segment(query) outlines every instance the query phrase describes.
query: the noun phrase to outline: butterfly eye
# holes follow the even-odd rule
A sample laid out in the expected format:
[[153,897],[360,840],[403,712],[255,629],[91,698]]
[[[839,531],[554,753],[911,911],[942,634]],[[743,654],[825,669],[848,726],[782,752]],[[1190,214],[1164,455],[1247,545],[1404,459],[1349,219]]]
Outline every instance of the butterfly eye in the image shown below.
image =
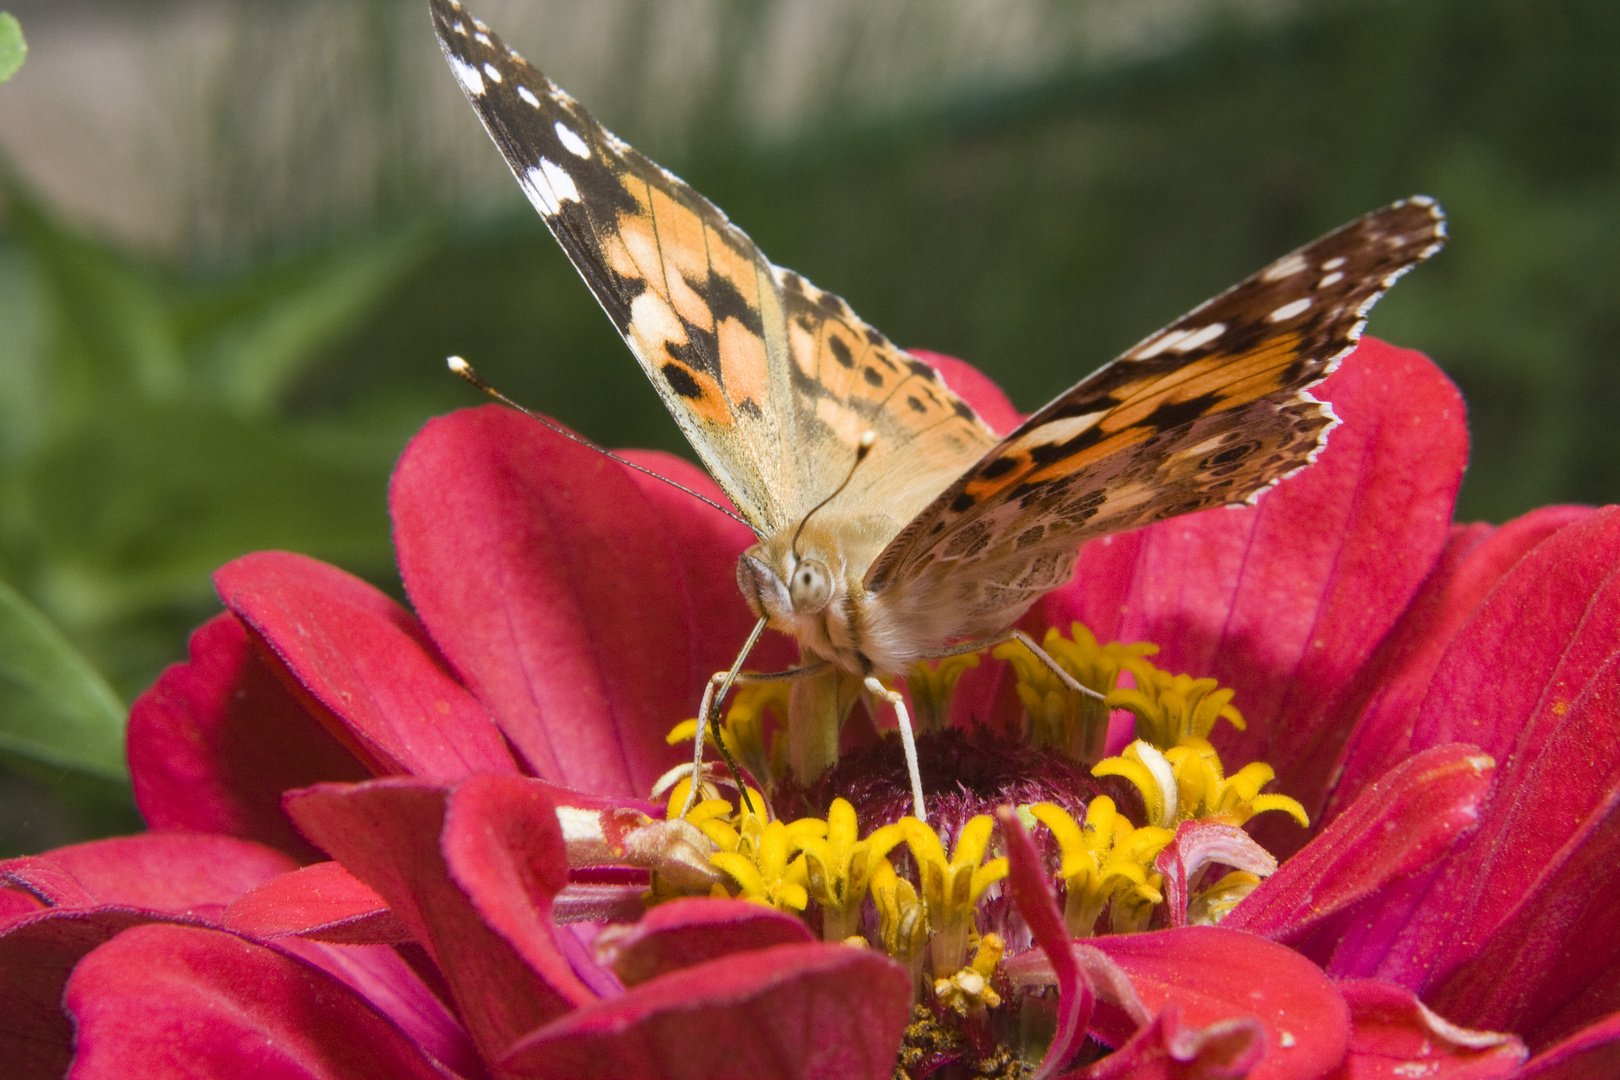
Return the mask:
[[804,559],[794,568],[789,588],[790,597],[794,611],[801,614],[809,614],[821,610],[830,601],[831,579],[825,564],[815,559]]

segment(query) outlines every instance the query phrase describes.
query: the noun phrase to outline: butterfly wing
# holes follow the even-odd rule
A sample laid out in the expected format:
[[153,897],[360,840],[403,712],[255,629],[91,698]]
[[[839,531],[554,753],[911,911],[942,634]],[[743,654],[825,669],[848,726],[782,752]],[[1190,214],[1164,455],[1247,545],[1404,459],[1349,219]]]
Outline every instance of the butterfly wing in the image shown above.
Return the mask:
[[442,47],[459,82],[522,187],[614,323],[702,461],[761,537],[794,524],[844,478],[866,429],[878,433],[873,459],[841,498],[880,509],[875,528],[885,540],[996,442],[993,433],[939,381],[933,369],[904,353],[859,319],[842,300],[771,264],[741,229],[696,191],[601,127],[582,107],[451,0],[432,0],[434,23]]
[[1067,579],[1079,541],[1222,504],[1248,501],[1315,458],[1335,421],[1331,409],[1308,393],[1355,346],[1369,309],[1396,278],[1441,247],[1444,219],[1434,201],[1419,197],[1371,213],[1281,259],[1142,342],[1031,416],[943,492],[886,547],[867,572],[866,585],[923,626],[933,611],[955,609],[959,625],[941,636],[966,637],[996,632],[1041,593]]

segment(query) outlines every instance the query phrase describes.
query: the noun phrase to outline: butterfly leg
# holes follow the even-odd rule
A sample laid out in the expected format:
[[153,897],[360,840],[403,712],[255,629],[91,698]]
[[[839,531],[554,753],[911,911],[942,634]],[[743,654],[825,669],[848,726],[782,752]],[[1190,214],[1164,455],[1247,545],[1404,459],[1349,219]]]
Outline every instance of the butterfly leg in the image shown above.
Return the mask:
[[888,689],[873,675],[867,675],[863,685],[873,696],[885,700],[894,708],[911,783],[915,817],[920,821],[927,821],[920,775],[920,769],[913,730],[903,697],[899,692]]
[[1015,628],[1011,628],[992,637],[961,643],[944,649],[925,652],[919,655],[925,659],[934,659],[979,652],[1010,641],[1016,641],[1022,644],[1070,690],[1081,695],[1101,701],[1105,699],[1105,695],[1081,684],[1026,634]]
[[757,623],[728,671],[715,673],[707,683],[699,708],[700,725],[694,737],[694,752],[690,788],[680,816],[686,816],[696,803],[702,771],[706,730],[710,733],[738,788],[742,801],[750,812],[755,812],[746,786],[735,763],[726,747],[721,733],[719,708],[730,688],[738,682],[751,683],[787,681],[819,673],[829,666],[826,662],[778,673],[742,673],[740,669],[769,621],[763,618]]

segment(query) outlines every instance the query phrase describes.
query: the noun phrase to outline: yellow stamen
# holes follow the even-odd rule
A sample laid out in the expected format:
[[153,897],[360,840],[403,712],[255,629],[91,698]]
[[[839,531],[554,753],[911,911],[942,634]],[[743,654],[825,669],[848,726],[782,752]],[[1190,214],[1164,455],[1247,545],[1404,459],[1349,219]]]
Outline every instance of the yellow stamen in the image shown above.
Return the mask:
[[929,927],[927,910],[911,882],[898,876],[889,860],[879,857],[873,867],[870,888],[878,918],[878,936],[886,952],[910,971],[914,987],[919,979],[923,951],[929,940]]
[[806,836],[800,842],[807,869],[809,894],[817,901],[823,912],[822,940],[839,941],[858,934],[860,911],[877,864],[902,838],[900,829],[895,824],[879,829],[864,840],[857,840],[857,819],[852,804],[839,797],[830,806],[824,836]]
[[1257,813],[1278,809],[1289,814],[1303,827],[1308,827],[1309,819],[1302,805],[1290,797],[1274,794],[1259,794],[1259,789],[1275,778],[1274,769],[1262,762],[1251,762],[1230,778],[1225,777],[1218,753],[1206,740],[1189,738],[1183,744],[1164,752],[1176,775],[1180,805],[1179,816],[1184,820],[1201,820],[1241,826]]
[[942,842],[935,830],[913,817],[905,817],[898,823],[917,867],[918,878],[934,937],[930,941],[931,970],[937,975],[955,971],[965,964],[970,937],[974,931],[974,912],[984,889],[1007,875],[1007,859],[1003,857],[982,862],[993,830],[993,819],[988,815],[978,815],[962,826],[952,856],[947,860]]
[[1241,731],[1246,727],[1240,712],[1231,703],[1233,690],[1220,687],[1214,678],[1194,679],[1186,674],[1171,674],[1138,659],[1125,663],[1136,681],[1136,688],[1117,688],[1108,693],[1106,707],[1128,710],[1136,715],[1136,736],[1165,751],[1191,738],[1206,739],[1218,718],[1224,717]]
[[[1110,706],[1095,699],[1073,694],[1050,669],[1020,644],[1010,642],[995,649],[993,655],[1012,664],[1017,674],[1017,693],[1024,704],[1030,725],[1029,738],[1034,746],[1055,748],[1083,762],[1100,759],[1107,733]],[[1063,637],[1056,628],[1049,628],[1042,642],[1043,649],[1079,683],[1106,696],[1114,689],[1121,669],[1135,670],[1134,665],[1147,663],[1141,658],[1158,652],[1157,646],[1147,643],[1123,644],[1115,641],[1102,646],[1082,623],[1071,624],[1072,640]]]
[[1175,835],[1170,830],[1152,826],[1133,828],[1107,796],[1098,796],[1088,806],[1083,826],[1057,805],[1043,802],[1029,808],[1031,814],[1051,831],[1061,850],[1060,876],[1066,885],[1065,922],[1072,937],[1093,936],[1097,921],[1110,903],[1125,905],[1136,919],[1143,904],[1149,909],[1162,900],[1152,868],[1153,860]]
[[1235,906],[1261,883],[1261,877],[1246,871],[1230,871],[1212,885],[1200,891],[1188,903],[1188,921],[1194,925],[1213,925],[1225,917]]
[[924,661],[913,665],[906,677],[906,685],[911,698],[914,728],[918,734],[943,730],[948,724],[951,701],[962,673],[979,665],[979,654],[971,653],[942,658],[932,665]]
[[816,819],[803,819],[789,825],[778,820],[762,823],[752,814],[746,815],[734,849],[716,852],[709,859],[737,883],[739,897],[783,910],[802,912],[808,904],[807,869],[803,857],[794,858],[804,837],[813,837],[825,831],[826,823]]
[[1149,822],[1162,828],[1173,829],[1179,820],[1179,793],[1173,769],[1164,755],[1149,743],[1139,739],[1127,746],[1121,755],[1100,760],[1091,770],[1094,777],[1120,776],[1137,788],[1142,797]]

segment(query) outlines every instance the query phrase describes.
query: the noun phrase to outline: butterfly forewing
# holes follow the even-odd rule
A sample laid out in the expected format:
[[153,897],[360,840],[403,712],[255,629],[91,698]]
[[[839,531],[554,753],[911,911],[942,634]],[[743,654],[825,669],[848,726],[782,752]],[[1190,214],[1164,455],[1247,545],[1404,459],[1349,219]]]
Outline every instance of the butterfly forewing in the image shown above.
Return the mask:
[[1017,580],[1054,548],[1068,552],[1087,537],[1133,528],[1186,512],[1246,500],[1312,461],[1335,420],[1308,392],[1354,347],[1369,308],[1400,274],[1439,249],[1444,221],[1433,201],[1416,197],[1373,212],[1276,262],[1147,339],[1036,413],[937,497],[881,554],[866,577],[869,589],[941,589],[956,574]]
[[748,237],[702,195],[604,129],[584,109],[451,0],[432,0],[435,29],[457,78],[521,185],[631,348],[684,433],[733,502],[762,537],[795,523],[840,482],[866,429],[879,436],[871,462],[840,497],[848,506],[866,506],[893,521],[883,534],[889,537],[995,442],[994,436],[928,367],[898,349],[854,315],[842,300],[771,264]]

